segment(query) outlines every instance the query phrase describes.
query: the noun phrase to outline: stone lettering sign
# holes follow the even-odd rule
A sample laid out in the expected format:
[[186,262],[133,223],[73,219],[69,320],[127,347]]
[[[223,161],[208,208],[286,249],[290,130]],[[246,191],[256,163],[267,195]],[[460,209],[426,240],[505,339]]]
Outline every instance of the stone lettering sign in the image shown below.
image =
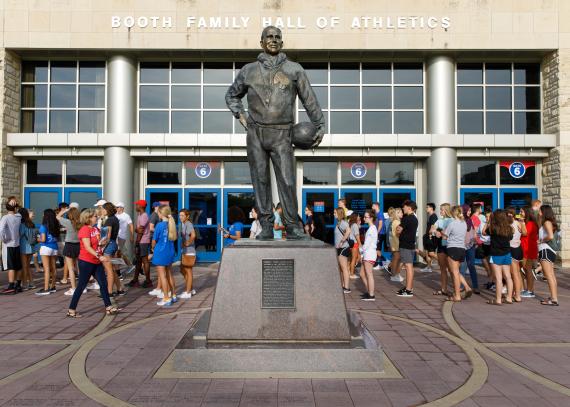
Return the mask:
[[294,263],[294,259],[262,259],[262,281],[261,308],[280,309],[295,309],[295,284]]

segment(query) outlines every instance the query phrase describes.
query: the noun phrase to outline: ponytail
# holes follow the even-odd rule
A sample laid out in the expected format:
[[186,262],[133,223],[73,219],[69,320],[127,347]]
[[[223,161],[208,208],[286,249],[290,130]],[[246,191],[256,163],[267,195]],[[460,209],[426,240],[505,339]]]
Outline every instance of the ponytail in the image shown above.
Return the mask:
[[171,241],[175,241],[177,238],[177,233],[176,224],[172,215],[168,215],[168,239]]

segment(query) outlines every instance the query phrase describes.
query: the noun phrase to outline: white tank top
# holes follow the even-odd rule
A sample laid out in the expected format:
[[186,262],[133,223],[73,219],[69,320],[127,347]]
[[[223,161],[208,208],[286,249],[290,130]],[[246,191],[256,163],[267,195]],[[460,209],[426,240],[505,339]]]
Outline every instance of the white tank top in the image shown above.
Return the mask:
[[512,248],[516,248],[521,246],[521,236],[522,234],[520,230],[516,221],[511,224],[511,225],[513,229],[513,236],[511,240],[510,241],[510,247]]
[[539,242],[538,251],[546,249],[550,250],[554,252],[554,250],[546,243],[541,241],[547,236],[547,233],[543,226],[541,226],[539,230]]

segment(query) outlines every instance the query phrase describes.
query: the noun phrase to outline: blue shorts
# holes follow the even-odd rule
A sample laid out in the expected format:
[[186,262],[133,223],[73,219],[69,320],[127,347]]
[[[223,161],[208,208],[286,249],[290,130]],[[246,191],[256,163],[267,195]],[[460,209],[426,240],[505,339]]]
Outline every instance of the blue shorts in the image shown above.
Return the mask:
[[114,256],[118,250],[118,246],[116,240],[111,240],[105,247],[104,251],[104,255],[110,256]]
[[493,264],[501,266],[504,265],[508,265],[510,266],[512,262],[512,257],[510,253],[505,255],[499,256],[490,256],[490,263]]

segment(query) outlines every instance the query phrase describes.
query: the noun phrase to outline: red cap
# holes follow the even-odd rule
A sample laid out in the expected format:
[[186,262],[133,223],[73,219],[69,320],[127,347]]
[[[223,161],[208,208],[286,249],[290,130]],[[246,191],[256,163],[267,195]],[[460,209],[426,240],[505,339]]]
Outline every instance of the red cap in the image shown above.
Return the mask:
[[146,200],[141,200],[143,199],[139,200],[133,203],[136,205],[140,205],[138,206],[145,207],[146,209],[147,204]]

